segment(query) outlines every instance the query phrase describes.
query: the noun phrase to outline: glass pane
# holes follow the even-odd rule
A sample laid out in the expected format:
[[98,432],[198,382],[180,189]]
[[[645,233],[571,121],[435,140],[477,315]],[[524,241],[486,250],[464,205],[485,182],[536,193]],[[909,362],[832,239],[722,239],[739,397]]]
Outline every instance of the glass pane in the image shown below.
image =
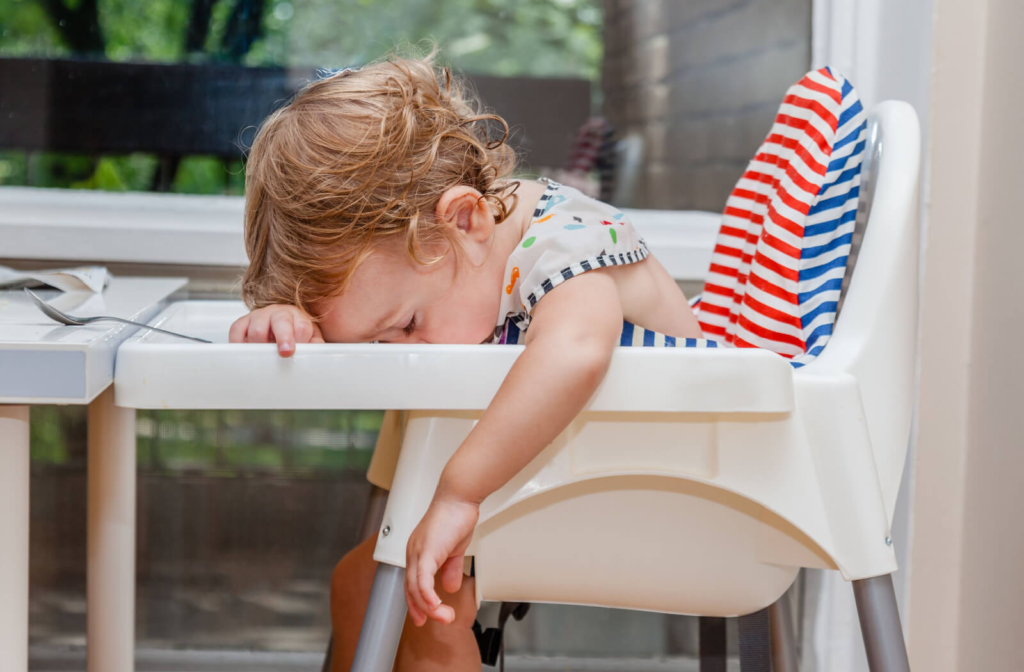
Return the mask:
[[[152,0],[146,1],[0,0],[0,80],[19,84],[0,88],[0,111],[16,103],[20,116],[46,115],[47,76],[62,87],[87,79],[92,87],[76,100],[109,90],[123,109],[138,104],[141,113],[114,121],[127,138],[136,133],[147,139],[135,149],[96,135],[89,139],[62,132],[60,142],[40,138],[23,142],[34,134],[0,129],[0,185],[29,186],[118,191],[168,191],[199,194],[242,194],[244,183],[242,129],[256,126],[270,108],[242,112],[243,122],[220,129],[215,139],[189,140],[190,131],[210,124],[208,114],[227,119],[224,109],[185,109],[155,127],[146,126],[143,101],[155,95],[174,95],[174,87],[198,93],[221,84],[214,73],[241,66],[252,68],[246,80],[227,75],[241,91],[235,98],[244,106],[246,94],[281,85],[268,102],[279,103],[319,68],[359,66],[395,51],[426,53],[432,41],[442,45],[441,61],[469,74],[525,77],[568,77],[596,81],[602,53],[600,0],[448,0],[439,3],[416,0]],[[92,103],[77,111],[74,95],[60,107],[63,123],[78,126],[103,125]],[[12,88],[24,88],[25,83],[42,96],[38,102],[10,100]],[[35,59],[71,59],[71,64],[45,71]],[[169,68],[169,64],[188,64],[187,70]],[[125,64],[119,70],[103,62]],[[140,146],[156,144],[164,151]]]
[[[137,421],[137,644],[141,647],[215,647],[281,650],[321,650],[327,640],[330,624],[327,598],[332,567],[356,542],[369,491],[365,473],[380,424],[380,412],[139,411]],[[32,410],[31,640],[38,644],[85,644],[85,584],[86,408],[80,407],[35,406]]]

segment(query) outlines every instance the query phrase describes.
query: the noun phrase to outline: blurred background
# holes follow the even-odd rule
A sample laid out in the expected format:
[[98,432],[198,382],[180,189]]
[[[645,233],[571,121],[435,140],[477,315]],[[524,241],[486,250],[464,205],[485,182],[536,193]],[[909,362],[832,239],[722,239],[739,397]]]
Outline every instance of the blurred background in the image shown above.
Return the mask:
[[[359,66],[404,45],[437,42],[442,60],[467,76],[484,101],[511,122],[525,175],[550,174],[579,181],[622,207],[718,210],[769,128],[782,92],[810,66],[812,0],[168,0],[0,0],[0,186],[241,196],[244,189],[244,148],[256,124],[322,67]],[[327,593],[332,567],[356,541],[368,491],[364,476],[381,418],[376,412],[139,411],[137,644],[142,648],[270,651],[311,669],[327,643],[329,628]],[[85,642],[85,407],[32,408],[31,633],[34,665],[40,665]],[[697,626],[694,618],[538,605],[524,622],[510,626],[509,649],[512,654],[583,661],[557,669],[586,669],[586,660],[664,658],[662,669],[684,669],[697,653]],[[191,297],[237,297],[238,268],[175,268],[190,277]],[[140,265],[108,264],[114,273],[173,273]],[[17,267],[25,262],[5,260],[0,240],[0,263]]]

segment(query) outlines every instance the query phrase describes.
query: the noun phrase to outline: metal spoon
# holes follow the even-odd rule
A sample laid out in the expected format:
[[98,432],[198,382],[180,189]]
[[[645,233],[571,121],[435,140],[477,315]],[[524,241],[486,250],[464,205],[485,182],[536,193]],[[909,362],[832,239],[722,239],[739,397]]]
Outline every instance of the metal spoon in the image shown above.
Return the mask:
[[23,289],[29,295],[34,303],[45,315],[62,324],[70,326],[80,326],[99,321],[114,321],[131,325],[164,334],[204,343],[211,343],[211,341],[195,337],[173,332],[117,317],[110,316],[78,317],[67,314],[55,308],[43,300],[28,288]]

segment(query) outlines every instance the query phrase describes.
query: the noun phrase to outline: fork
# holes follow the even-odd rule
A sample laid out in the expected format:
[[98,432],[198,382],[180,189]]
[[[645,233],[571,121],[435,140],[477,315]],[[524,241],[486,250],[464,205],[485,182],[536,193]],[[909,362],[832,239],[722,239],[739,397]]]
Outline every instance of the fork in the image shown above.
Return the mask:
[[69,326],[80,326],[99,321],[113,321],[131,325],[171,336],[187,339],[203,343],[211,343],[211,341],[195,337],[173,332],[117,317],[109,316],[81,317],[72,316],[57,309],[46,302],[28,288],[23,288],[35,304],[45,315],[62,324]]

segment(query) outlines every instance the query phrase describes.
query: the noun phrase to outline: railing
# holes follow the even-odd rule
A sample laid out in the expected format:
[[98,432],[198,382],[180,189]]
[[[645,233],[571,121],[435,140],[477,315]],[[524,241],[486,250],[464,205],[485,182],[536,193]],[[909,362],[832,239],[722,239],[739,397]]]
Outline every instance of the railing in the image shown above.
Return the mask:
[[[231,160],[239,159],[260,121],[274,109],[285,103],[300,86],[317,76],[314,69],[257,68],[223,65],[113,63],[98,61],[0,58],[0,148],[99,155],[146,152],[159,155],[162,164],[153,184],[154,190],[168,191],[180,158],[187,155],[209,155]],[[591,82],[580,79],[511,78],[475,75],[467,78],[487,108],[498,110],[513,129],[511,141],[528,167],[558,167],[564,163],[577,130],[589,116],[591,107]]]

